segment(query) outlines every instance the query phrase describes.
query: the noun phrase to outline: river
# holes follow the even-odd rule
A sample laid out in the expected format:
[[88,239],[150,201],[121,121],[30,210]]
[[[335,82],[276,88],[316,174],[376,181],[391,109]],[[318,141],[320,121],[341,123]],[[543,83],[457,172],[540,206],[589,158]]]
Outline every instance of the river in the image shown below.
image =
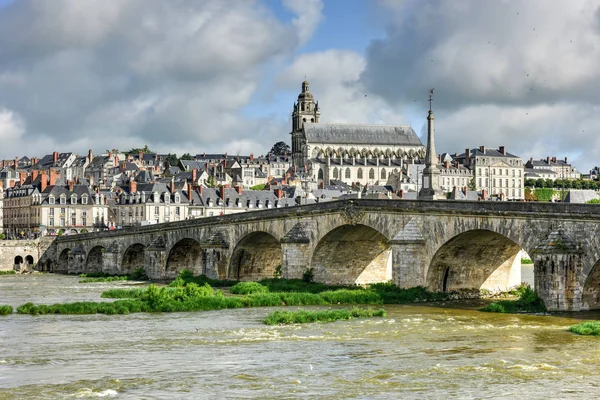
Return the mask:
[[[434,305],[386,305],[387,317],[329,323],[270,327],[260,321],[276,308],[241,309],[191,313],[69,316],[61,315],[32,316],[15,314],[0,318],[0,399],[60,399],[85,398],[150,399],[245,399],[250,398],[273,399],[315,398],[342,399],[501,399],[594,399],[600,391],[600,338],[579,336],[568,332],[565,328],[581,319],[600,319],[598,312],[555,316],[504,315],[476,312],[473,303],[460,302]],[[101,292],[111,287],[122,287],[124,283],[79,284],[77,277],[54,275],[0,276],[0,304],[20,305],[28,301],[42,303],[99,300]]]

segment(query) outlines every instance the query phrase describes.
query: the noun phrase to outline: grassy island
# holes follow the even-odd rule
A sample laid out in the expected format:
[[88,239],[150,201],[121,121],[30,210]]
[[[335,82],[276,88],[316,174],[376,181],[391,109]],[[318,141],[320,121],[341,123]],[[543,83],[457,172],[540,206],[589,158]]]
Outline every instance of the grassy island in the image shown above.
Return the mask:
[[347,320],[355,318],[378,317],[384,317],[387,312],[383,309],[366,309],[354,308],[350,310],[338,310],[310,311],[302,310],[290,312],[291,311],[277,311],[270,314],[267,317],[263,322],[268,325],[279,325],[300,323],[331,322],[339,320]]
[[569,331],[582,335],[600,336],[600,321],[585,321],[585,322],[578,324],[569,327]]
[[531,287],[527,284],[523,284],[509,293],[518,296],[518,298],[514,300],[503,300],[491,303],[484,307],[479,309],[479,311],[501,313],[535,313],[546,312],[546,308],[543,301]]
[[0,316],[8,315],[13,313],[13,307],[9,305],[0,305]]

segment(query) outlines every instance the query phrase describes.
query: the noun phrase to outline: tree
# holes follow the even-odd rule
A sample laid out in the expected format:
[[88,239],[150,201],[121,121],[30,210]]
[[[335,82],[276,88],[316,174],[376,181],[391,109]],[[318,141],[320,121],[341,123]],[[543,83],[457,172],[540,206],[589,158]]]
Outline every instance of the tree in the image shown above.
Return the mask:
[[217,184],[215,177],[211,175],[211,176],[208,177],[206,181],[206,186],[210,188],[215,188]]
[[170,152],[167,156],[167,161],[169,166],[177,166],[178,164],[178,159],[176,154],[172,154]]
[[291,150],[289,146],[285,142],[281,141],[276,143],[275,143],[269,152],[271,154],[277,156],[281,156],[286,155],[291,153]]
[[128,151],[124,152],[124,153],[126,156],[138,154],[139,152],[143,152],[145,154],[155,154],[155,152],[150,149],[149,149],[147,145],[145,145],[144,148],[133,148]]
[[181,156],[180,160],[193,160],[194,158],[193,156],[188,153],[186,153]]
[[468,186],[468,190],[473,191],[477,190],[476,189],[476,184],[475,177],[473,177],[469,182]]

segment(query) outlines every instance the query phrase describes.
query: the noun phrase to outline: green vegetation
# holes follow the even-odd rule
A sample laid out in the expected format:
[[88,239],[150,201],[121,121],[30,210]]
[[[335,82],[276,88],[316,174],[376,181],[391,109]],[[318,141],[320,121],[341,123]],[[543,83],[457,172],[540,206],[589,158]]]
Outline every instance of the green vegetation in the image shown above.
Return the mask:
[[4,240],[6,239],[6,235],[4,233],[0,233],[0,240]]
[[303,274],[303,281],[310,283],[313,281],[314,277],[314,273],[312,268],[309,268],[305,270]]
[[521,264],[533,264],[533,260],[526,258],[521,258]]
[[258,185],[252,186],[248,189],[253,190],[264,190],[265,186],[265,184],[260,184]]
[[0,271],[0,275],[12,275],[16,274],[16,271],[12,270],[7,270],[5,271]]
[[311,311],[301,310],[292,312],[286,311],[277,311],[268,315],[266,319],[263,322],[268,325],[301,323],[324,322],[332,322],[338,320],[348,320],[354,318],[377,317],[384,317],[387,312],[383,309],[364,309],[354,308],[350,310],[339,310]]
[[128,275],[114,275],[106,274],[102,272],[93,272],[86,274],[80,274],[79,276],[86,279],[79,280],[79,283],[91,283],[102,282],[125,281],[132,280],[136,281],[145,280],[149,280],[144,269],[140,267],[135,270],[132,274]]
[[600,336],[600,321],[587,321],[582,323],[574,325],[569,327],[569,331],[582,335]]
[[8,315],[13,313],[13,307],[9,305],[0,305],[0,315],[3,316]]
[[600,204],[600,199],[592,199],[588,201],[587,200],[586,204]]
[[230,287],[235,285],[239,282],[228,280],[217,280],[209,278],[204,275],[194,276],[192,272],[188,270],[181,271],[176,279],[170,283],[169,287],[182,287],[190,283],[195,283],[199,285],[203,285],[207,283],[214,287]]
[[264,286],[257,282],[240,282],[231,287],[230,292],[233,294],[238,294],[245,295],[259,293],[265,293],[269,291],[268,287]]
[[519,296],[519,298],[515,300],[504,300],[491,303],[484,307],[479,309],[479,311],[501,313],[532,313],[545,312],[546,308],[543,301],[531,287],[526,284],[522,284],[518,288],[508,293]]

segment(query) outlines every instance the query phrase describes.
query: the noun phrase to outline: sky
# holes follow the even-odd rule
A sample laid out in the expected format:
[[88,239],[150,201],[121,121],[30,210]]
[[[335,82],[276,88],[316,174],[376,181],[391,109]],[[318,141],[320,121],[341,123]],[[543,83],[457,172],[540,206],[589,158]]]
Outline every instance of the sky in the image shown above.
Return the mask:
[[97,154],[109,149],[125,150],[146,145],[161,153],[196,153],[265,154],[278,141],[290,142],[291,112],[305,76],[321,108],[323,122],[342,122],[411,125],[424,142],[428,91],[433,87],[437,152],[464,152],[464,148],[507,146],[507,151],[523,158],[567,157],[583,173],[600,163],[600,0],[171,0],[50,0],[0,0],[0,158],[44,156],[55,151],[85,154],[89,148]]

